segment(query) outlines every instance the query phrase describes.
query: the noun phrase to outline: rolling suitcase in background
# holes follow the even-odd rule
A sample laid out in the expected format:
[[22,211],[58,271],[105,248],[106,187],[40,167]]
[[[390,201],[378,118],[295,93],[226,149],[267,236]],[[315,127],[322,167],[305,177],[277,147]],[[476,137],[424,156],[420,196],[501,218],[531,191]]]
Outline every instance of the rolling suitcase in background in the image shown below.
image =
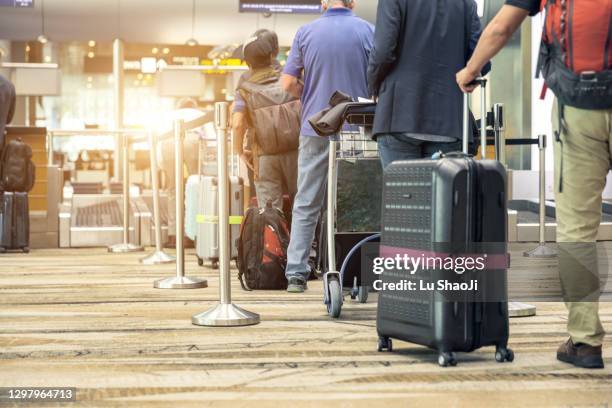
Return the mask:
[[[214,268],[218,267],[219,256],[218,229],[218,177],[207,174],[207,169],[211,169],[210,162],[216,162],[217,158],[212,147],[217,145],[217,141],[210,139],[204,139],[205,145],[200,144],[198,159],[198,175],[192,177],[197,177],[197,202],[197,209],[195,218],[196,222],[196,255],[199,265],[203,266],[205,261],[209,261]],[[240,235],[240,227],[244,213],[244,181],[241,177],[237,176],[239,163],[233,151],[233,133],[230,142],[231,149],[230,154],[229,198],[230,228],[230,258],[238,259],[237,241]]]
[[187,178],[185,190],[185,235],[194,242],[197,234],[197,226],[198,228],[197,220],[199,197],[199,182],[201,177],[198,175],[192,175]]
[[[486,252],[488,257],[484,271],[473,269],[461,274],[453,267],[446,269],[430,264],[430,269],[418,268],[415,273],[395,267],[382,273],[382,283],[419,282],[446,282],[467,283],[468,278],[479,282],[478,291],[462,290],[453,293],[438,291],[382,290],[379,295],[377,316],[378,350],[392,350],[391,337],[426,346],[439,351],[438,363],[442,366],[457,364],[455,352],[469,352],[484,346],[496,346],[495,358],[498,362],[513,361],[513,351],[507,348],[509,329],[507,298],[507,243],[506,173],[503,166],[496,160],[477,161],[463,153],[445,154],[438,160],[395,161],[386,169],[384,177],[381,257],[392,257],[402,253],[417,256],[445,257]],[[489,262],[493,256],[497,259],[505,258],[503,262]],[[495,246],[494,251],[483,250]]]
[[[200,180],[197,218],[196,251],[199,265],[202,266],[205,261],[210,261],[215,268],[218,264],[219,256],[218,231],[218,188],[217,177],[207,176],[202,176]],[[244,212],[244,183],[242,178],[234,176],[230,176],[230,222],[231,258],[236,259],[238,254],[236,242],[240,234],[240,226]]]
[[20,250],[25,253],[29,253],[29,217],[28,194],[23,192],[0,192],[0,254],[10,250]]

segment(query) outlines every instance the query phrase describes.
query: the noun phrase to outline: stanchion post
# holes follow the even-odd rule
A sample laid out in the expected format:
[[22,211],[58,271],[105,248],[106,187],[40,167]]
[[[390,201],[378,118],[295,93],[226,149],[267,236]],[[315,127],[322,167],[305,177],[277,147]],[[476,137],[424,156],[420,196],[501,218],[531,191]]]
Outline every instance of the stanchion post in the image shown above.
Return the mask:
[[557,256],[557,250],[546,245],[546,169],[545,162],[546,140],[546,135],[538,135],[539,159],[539,238],[539,246],[532,250],[524,252],[524,257],[541,258],[553,258]]
[[506,166],[506,157],[505,153],[506,145],[505,135],[504,116],[504,104],[498,103],[493,106],[493,110],[495,142],[495,152],[496,158],[502,165]]
[[157,159],[157,138],[153,132],[149,132],[150,157],[153,206],[153,212],[155,227],[155,242],[156,248],[154,252],[148,256],[141,259],[141,263],[146,265],[163,264],[175,262],[175,257],[167,254],[163,251],[162,242],[161,212],[160,205],[159,178]]
[[160,289],[189,289],[204,288],[208,286],[206,279],[194,278],[185,276],[184,226],[184,203],[185,199],[184,194],[183,149],[183,143],[185,131],[184,120],[179,119],[174,122],[175,168],[176,202],[175,210],[176,212],[176,276],[171,278],[162,279],[154,282],[154,287]]
[[[496,151],[497,159],[504,165],[506,165],[505,154],[506,143],[504,131],[504,108],[503,104],[496,104],[494,107],[494,127],[496,131]],[[509,317],[527,317],[536,315],[537,310],[535,305],[514,301],[508,301],[508,309]],[[545,164],[543,159],[540,164],[540,170],[545,169]],[[539,137],[538,143],[541,147],[545,147],[543,141]],[[540,149],[542,153],[544,149]]]
[[123,210],[123,243],[108,247],[108,251],[114,253],[127,253],[144,251],[143,247],[129,242],[130,222],[130,214],[131,210],[130,197],[129,162],[129,146],[130,148],[129,137],[127,134],[120,134],[119,140],[121,140],[122,146],[122,156],[123,161],[122,166],[122,180]]
[[227,145],[228,121],[228,102],[220,102],[215,104],[215,122],[218,140],[217,147],[218,160],[219,215],[218,219],[219,247],[219,286],[220,302],[213,308],[192,317],[193,325],[218,327],[254,325],[260,323],[260,316],[234,305],[231,301],[230,251],[229,200],[229,187]]

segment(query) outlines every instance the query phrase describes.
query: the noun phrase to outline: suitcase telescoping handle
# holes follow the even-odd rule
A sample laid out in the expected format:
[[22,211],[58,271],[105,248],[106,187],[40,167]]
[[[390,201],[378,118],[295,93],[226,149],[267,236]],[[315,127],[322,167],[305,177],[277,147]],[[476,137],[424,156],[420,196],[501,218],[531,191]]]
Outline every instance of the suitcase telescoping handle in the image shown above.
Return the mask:
[[[481,158],[486,158],[487,139],[486,138],[486,89],[487,79],[483,78],[476,78],[470,85],[481,85],[481,101],[480,105],[481,113]],[[464,154],[468,154],[469,148],[469,139],[471,127],[470,125],[469,94],[464,92],[463,113],[463,147],[462,149]]]

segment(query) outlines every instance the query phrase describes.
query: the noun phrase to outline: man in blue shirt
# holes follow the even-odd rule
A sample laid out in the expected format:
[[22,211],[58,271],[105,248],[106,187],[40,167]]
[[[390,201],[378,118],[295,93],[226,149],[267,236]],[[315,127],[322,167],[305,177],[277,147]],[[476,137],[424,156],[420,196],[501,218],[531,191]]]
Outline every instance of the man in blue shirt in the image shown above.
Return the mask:
[[322,17],[301,27],[296,34],[287,63],[284,70],[283,83],[286,90],[301,96],[302,106],[302,121],[298,165],[298,189],[293,209],[291,238],[288,250],[288,260],[286,272],[289,292],[303,292],[306,288],[306,282],[311,271],[308,261],[316,227],[325,195],[328,166],[329,140],[316,135],[308,121],[311,116],[327,107],[331,96],[337,89],[355,98],[368,96],[367,83],[367,65],[373,42],[374,27],[369,23],[355,16],[352,10],[356,0],[323,0],[322,5],[325,12]]

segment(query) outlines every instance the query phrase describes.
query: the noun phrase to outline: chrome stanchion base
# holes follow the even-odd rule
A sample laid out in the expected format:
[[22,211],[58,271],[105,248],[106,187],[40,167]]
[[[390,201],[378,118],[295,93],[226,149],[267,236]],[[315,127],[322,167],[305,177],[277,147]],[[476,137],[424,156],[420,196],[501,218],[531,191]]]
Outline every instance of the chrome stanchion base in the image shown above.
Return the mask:
[[530,251],[525,251],[523,255],[526,257],[537,258],[553,258],[557,257],[558,253],[556,249],[548,246],[545,244],[540,244],[538,247]]
[[121,243],[123,244],[118,244],[108,247],[108,252],[113,253],[125,253],[140,252],[144,251],[144,247],[136,245],[131,243],[125,244]]
[[509,317],[521,317],[536,316],[536,307],[532,305],[520,302],[509,302],[508,305]]
[[169,255],[162,251],[155,251],[155,252],[146,257],[141,259],[140,262],[145,265],[150,265],[163,264],[174,263],[177,259],[173,256]]
[[247,311],[233,304],[223,304],[219,303],[214,308],[192,317],[192,324],[202,326],[222,327],[237,326],[243,326],[254,325],[260,323],[260,317],[258,314]]
[[186,277],[173,277],[160,280],[154,281],[154,288],[161,289],[193,289],[204,288],[208,287],[207,280],[205,279]]

